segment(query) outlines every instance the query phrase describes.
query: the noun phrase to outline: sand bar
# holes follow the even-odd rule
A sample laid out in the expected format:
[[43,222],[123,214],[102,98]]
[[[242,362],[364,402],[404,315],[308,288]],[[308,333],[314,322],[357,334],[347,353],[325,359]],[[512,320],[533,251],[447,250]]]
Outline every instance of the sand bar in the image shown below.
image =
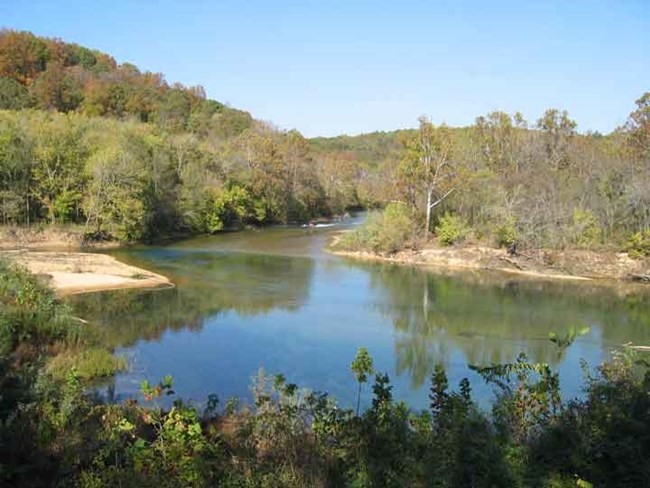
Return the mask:
[[23,250],[0,252],[0,259],[7,259],[25,266],[34,274],[48,277],[54,289],[61,295],[130,288],[152,288],[173,286],[170,280],[164,276],[136,267],[125,264],[111,256],[104,254],[72,252],[47,252]]

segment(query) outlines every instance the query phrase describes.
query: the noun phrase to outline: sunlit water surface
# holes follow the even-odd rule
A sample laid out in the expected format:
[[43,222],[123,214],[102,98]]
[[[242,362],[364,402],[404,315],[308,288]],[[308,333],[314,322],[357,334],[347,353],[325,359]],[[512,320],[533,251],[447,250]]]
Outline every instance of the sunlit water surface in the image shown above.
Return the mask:
[[[452,386],[467,376],[480,403],[487,404],[493,393],[467,365],[511,361],[523,350],[535,361],[549,363],[560,370],[564,397],[580,396],[582,379],[581,358],[592,368],[607,358],[612,349],[624,343],[650,344],[650,297],[644,288],[594,286],[588,283],[534,281],[515,276],[481,272],[446,275],[434,270],[354,261],[325,253],[323,247],[341,226],[310,229],[283,227],[198,238],[162,247],[143,247],[113,252],[118,259],[169,276],[177,286],[173,289],[142,291],[118,291],[74,296],[69,298],[77,314],[100,325],[107,343],[129,358],[130,371],[117,375],[104,390],[115,400],[137,395],[142,379],[154,382],[171,373],[177,396],[202,404],[210,393],[217,393],[222,400],[235,396],[249,402],[251,379],[261,367],[268,373],[283,373],[287,380],[311,389],[328,392],[346,406],[351,406],[356,398],[356,384],[349,365],[358,347],[365,346],[373,356],[376,370],[389,373],[395,398],[419,409],[428,404],[428,380],[436,363],[444,363]],[[589,326],[591,332],[579,338],[561,359],[547,335],[551,332],[565,333],[571,326]],[[364,403],[370,402],[370,388],[366,387]]]

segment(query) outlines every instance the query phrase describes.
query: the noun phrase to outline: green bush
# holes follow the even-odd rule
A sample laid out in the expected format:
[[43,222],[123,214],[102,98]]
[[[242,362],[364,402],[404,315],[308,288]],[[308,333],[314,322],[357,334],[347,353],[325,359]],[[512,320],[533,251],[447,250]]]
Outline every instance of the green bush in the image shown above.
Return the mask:
[[412,235],[414,227],[411,211],[407,205],[399,203],[391,203],[381,212],[375,212],[371,213],[362,227],[341,237],[337,246],[342,249],[356,251],[369,251],[379,253],[393,253],[403,248]]
[[625,250],[627,251],[630,257],[637,258],[650,257],[650,229],[645,229],[647,230],[637,232],[631,235],[629,239]]
[[598,245],[602,239],[602,231],[595,215],[590,210],[574,209],[571,227],[569,231],[571,240],[573,244],[581,248],[585,248],[589,249]]
[[[280,375],[268,376],[261,370],[252,387],[253,404],[239,407],[230,401],[220,410],[217,396],[209,396],[204,410],[178,399],[166,411],[156,405],[159,398],[174,395],[171,376],[156,384],[142,381],[140,397],[119,404],[94,401],[81,379],[109,372],[113,359],[108,352],[86,343],[69,344],[67,329],[76,327],[76,320],[56,320],[67,311],[28,272],[0,264],[0,336],[6,344],[0,359],[0,486],[153,486],[157,487],[252,486],[473,486],[478,487],[511,486],[567,487],[572,486],[646,486],[650,473],[647,455],[650,438],[650,373],[647,362],[633,350],[622,350],[593,372],[585,371],[584,395],[566,402],[561,399],[559,372],[548,364],[530,362],[523,353],[513,362],[470,367],[495,391],[491,414],[483,410],[473,398],[470,380],[464,379],[453,390],[441,363],[432,370],[429,409],[417,412],[394,398],[389,376],[377,371],[372,388],[372,400],[365,412],[344,408],[326,394],[303,390]],[[350,389],[358,395],[359,387],[373,375],[373,360],[367,351],[361,348],[351,368]],[[42,373],[40,361],[28,363],[25,346],[45,343],[38,357],[51,355],[64,345],[52,362],[60,362],[58,379]],[[549,334],[560,358],[588,328],[571,328],[564,334]],[[376,218],[391,220],[402,214],[400,209],[387,210]],[[21,356],[8,356],[20,342]]]
[[436,228],[436,233],[442,245],[449,246],[459,244],[465,241],[470,236],[471,229],[465,220],[459,216],[447,213],[442,217],[440,219],[439,224]]
[[115,357],[110,351],[102,348],[92,348],[79,351],[69,350],[60,352],[48,362],[46,369],[52,376],[58,379],[64,379],[74,370],[81,379],[87,380],[113,376],[116,372],[125,370],[127,366],[126,359],[122,356]]
[[508,219],[506,222],[496,228],[494,232],[494,236],[496,243],[498,247],[507,247],[519,241],[519,233],[516,227],[514,219]]

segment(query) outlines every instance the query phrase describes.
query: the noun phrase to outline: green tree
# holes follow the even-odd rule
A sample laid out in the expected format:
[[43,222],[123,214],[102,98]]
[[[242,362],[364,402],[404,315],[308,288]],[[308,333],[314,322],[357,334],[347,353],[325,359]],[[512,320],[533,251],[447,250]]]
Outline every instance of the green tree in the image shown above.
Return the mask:
[[84,183],[83,176],[83,166],[87,155],[86,148],[83,142],[83,130],[75,117],[56,114],[50,116],[40,117],[33,120],[29,128],[29,135],[34,142],[32,153],[33,161],[31,166],[33,185],[31,189],[32,193],[47,211],[47,216],[52,223],[62,222],[75,213],[81,202],[82,188]]
[[369,374],[370,376],[374,371],[372,358],[365,347],[360,347],[357,352],[355,357],[351,364],[351,369],[358,383],[358,394],[356,411],[356,415],[359,416],[361,390],[362,384],[366,382]]
[[629,135],[630,141],[633,147],[641,157],[646,159],[650,158],[650,92],[645,92],[636,102],[637,109],[630,114],[625,128]]
[[576,133],[577,124],[574,120],[570,119],[566,110],[561,111],[557,109],[548,109],[537,122],[536,126],[542,133],[549,165],[556,170],[565,168],[571,163],[568,149],[570,144]]
[[28,90],[18,82],[13,79],[5,77],[0,77],[0,110],[17,110],[29,107],[30,103],[29,94]]
[[401,175],[408,183],[424,194],[425,226],[425,237],[430,233],[432,211],[458,189],[455,180],[456,174],[453,165],[452,154],[453,144],[449,130],[446,126],[435,127],[426,117],[420,117],[418,131],[406,139],[404,155],[401,165]]

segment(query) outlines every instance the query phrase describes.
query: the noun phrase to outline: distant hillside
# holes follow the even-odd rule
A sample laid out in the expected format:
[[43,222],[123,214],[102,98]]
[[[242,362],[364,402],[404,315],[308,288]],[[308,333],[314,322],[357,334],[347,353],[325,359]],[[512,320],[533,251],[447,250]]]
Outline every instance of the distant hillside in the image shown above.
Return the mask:
[[14,109],[33,108],[66,112],[76,111],[88,116],[133,117],[143,122],[152,122],[167,130],[176,132],[183,131],[202,133],[209,131],[212,117],[216,114],[221,114],[230,120],[228,131],[240,132],[251,126],[252,118],[249,113],[229,108],[217,101],[208,99],[202,86],[186,87],[178,83],[169,84],[161,73],[142,72],[135,66],[128,63],[118,64],[112,56],[102,52],[57,39],[38,37],[31,33],[3,29],[0,33],[0,109]]
[[314,217],[342,212],[346,207],[362,205],[363,191],[356,191],[361,177],[354,171],[342,178],[336,165],[321,168],[311,156],[309,142],[296,131],[283,131],[266,122],[255,120],[250,114],[206,98],[203,88],[167,83],[162,74],[141,71],[130,63],[119,64],[110,55],[57,39],[41,38],[31,33],[6,30],[0,31],[0,224],[7,226],[73,226],[85,240],[118,239],[124,241],[152,240],[165,236],[219,232],[223,229],[282,222],[306,221]]

